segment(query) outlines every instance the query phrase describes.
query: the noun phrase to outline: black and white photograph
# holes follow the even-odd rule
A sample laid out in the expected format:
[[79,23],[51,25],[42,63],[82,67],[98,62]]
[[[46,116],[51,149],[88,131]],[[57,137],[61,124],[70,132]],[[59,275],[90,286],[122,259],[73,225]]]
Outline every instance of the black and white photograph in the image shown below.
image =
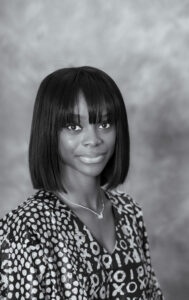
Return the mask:
[[189,1],[112,0],[108,1],[92,0],[45,0],[0,0],[0,8],[0,190],[0,300],[188,300],[189,290],[189,237],[188,233],[189,223],[189,121],[189,51]]

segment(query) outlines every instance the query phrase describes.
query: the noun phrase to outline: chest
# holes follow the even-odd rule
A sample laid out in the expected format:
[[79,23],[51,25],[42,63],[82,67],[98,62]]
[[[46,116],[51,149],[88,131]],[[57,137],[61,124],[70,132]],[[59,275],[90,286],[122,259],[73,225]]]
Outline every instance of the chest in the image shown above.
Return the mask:
[[94,216],[89,213],[85,214],[81,214],[78,216],[87,227],[87,228],[93,236],[97,242],[109,252],[111,255],[115,247],[116,239],[115,217],[116,216],[114,216],[112,204],[110,202],[106,207],[104,211],[104,215],[103,219],[98,219],[94,214]]

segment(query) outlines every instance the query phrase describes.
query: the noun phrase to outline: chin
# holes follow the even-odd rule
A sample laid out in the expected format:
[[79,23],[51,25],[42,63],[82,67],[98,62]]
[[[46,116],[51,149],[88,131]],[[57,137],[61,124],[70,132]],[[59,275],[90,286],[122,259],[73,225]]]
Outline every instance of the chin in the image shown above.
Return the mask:
[[80,168],[80,172],[88,176],[92,176],[95,177],[100,175],[104,169],[105,168],[104,164],[103,166],[99,166],[95,165],[97,166],[91,165],[93,166],[89,165],[91,166],[87,166],[81,169]]

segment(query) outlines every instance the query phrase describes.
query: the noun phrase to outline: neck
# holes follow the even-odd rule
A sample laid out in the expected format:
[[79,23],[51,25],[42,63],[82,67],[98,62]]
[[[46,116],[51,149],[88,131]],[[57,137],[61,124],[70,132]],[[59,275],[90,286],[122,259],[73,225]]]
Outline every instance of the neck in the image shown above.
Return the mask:
[[67,176],[62,181],[67,193],[64,193],[62,190],[60,193],[64,200],[68,202],[70,200],[72,203],[82,205],[97,211],[99,207],[101,204],[99,200],[99,193],[101,189],[100,184],[100,180],[99,178],[78,176],[77,178],[70,180],[69,181],[69,176]]

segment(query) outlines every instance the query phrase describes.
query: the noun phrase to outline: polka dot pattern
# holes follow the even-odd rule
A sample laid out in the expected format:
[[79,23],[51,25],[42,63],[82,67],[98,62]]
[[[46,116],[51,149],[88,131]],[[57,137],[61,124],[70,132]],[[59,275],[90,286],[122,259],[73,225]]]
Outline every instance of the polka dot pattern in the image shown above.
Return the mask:
[[111,299],[119,300],[123,299],[154,300],[163,300],[163,296],[151,264],[148,239],[141,209],[129,196],[119,192],[106,191],[107,196],[112,203],[116,228],[116,244],[112,255],[97,241],[89,230],[67,205],[59,200],[54,193],[43,190],[39,190],[16,209],[7,214],[0,222],[0,300],[15,299],[24,300],[29,299],[36,300],[40,299],[51,300],[58,300],[69,299],[74,300]]

